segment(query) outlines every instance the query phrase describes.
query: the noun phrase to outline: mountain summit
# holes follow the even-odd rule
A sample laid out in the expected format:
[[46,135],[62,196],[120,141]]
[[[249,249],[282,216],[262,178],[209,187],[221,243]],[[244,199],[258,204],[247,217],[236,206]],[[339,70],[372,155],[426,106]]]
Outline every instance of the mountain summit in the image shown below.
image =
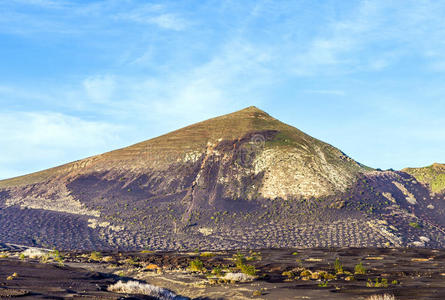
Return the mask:
[[[194,124],[162,136],[124,148],[25,176],[0,181],[0,213],[1,239],[6,242],[74,249],[79,248],[114,248],[191,249],[206,247],[217,249],[248,247],[280,247],[398,245],[422,241],[411,240],[403,235],[403,230],[411,230],[403,211],[432,213],[427,207],[435,198],[444,196],[438,192],[430,196],[429,187],[405,172],[379,172],[358,163],[336,148],[274,118],[256,107],[249,108]],[[433,226],[440,226],[440,213],[430,217]],[[403,229],[389,230],[390,222]],[[397,210],[401,211],[401,217],[388,214]]]

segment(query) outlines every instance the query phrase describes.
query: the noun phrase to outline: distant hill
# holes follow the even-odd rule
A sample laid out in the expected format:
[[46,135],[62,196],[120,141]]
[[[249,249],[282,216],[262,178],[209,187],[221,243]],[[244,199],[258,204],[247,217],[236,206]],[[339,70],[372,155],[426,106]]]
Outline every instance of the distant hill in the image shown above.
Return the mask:
[[445,190],[445,165],[443,164],[436,163],[428,167],[420,168],[407,168],[401,171],[411,174],[418,180],[423,183],[429,186],[433,193],[443,193]]
[[41,246],[53,246],[63,249],[143,249],[184,250],[197,248],[218,249],[278,247],[353,246],[412,246],[443,247],[444,240],[443,165],[420,169],[407,169],[402,172],[378,171],[358,163],[338,149],[281,122],[255,107],[249,107],[243,110],[195,124],[156,138],[124,148],[25,176],[0,181],[0,242]]

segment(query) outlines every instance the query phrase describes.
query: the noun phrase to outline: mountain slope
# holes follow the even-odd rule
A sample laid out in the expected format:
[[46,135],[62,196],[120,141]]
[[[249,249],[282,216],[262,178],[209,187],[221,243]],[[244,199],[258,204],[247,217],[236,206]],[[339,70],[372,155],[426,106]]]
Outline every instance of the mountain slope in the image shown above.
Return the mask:
[[[430,226],[438,226],[432,231],[441,233],[441,203],[434,214],[427,207],[432,201],[426,186],[414,182],[414,177],[404,172],[377,172],[356,162],[336,148],[283,123],[253,106],[240,111],[205,121],[135,145],[25,176],[0,181],[0,237],[6,242],[40,245],[54,245],[60,248],[115,248],[191,249],[210,246],[216,248],[307,246],[347,246],[402,245],[416,242],[423,230],[405,237],[404,232],[412,232],[409,222],[419,214],[435,215]],[[390,221],[401,229],[389,230]]]
[[416,178],[416,179],[424,184],[428,185],[433,193],[441,193],[445,192],[445,165],[436,163],[430,166],[422,168],[407,168],[402,171],[410,174]]

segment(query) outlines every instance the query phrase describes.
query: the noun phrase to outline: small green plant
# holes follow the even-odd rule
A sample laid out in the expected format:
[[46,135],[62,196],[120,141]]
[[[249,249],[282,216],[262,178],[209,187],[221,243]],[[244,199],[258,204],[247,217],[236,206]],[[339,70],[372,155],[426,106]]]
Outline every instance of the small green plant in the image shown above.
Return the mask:
[[296,276],[295,275],[293,272],[289,271],[284,271],[286,272],[282,272],[282,276],[285,276],[289,279],[291,279]]
[[359,264],[355,265],[354,269],[354,273],[356,274],[360,274],[362,275],[366,274],[366,270],[361,261]]
[[334,263],[334,269],[336,274],[342,274],[343,272],[343,266],[340,261],[337,257]]
[[125,260],[126,263],[130,265],[138,265],[138,262],[134,261],[136,260],[132,258],[129,258]]
[[154,253],[154,251],[148,250],[143,250],[142,249],[141,254],[150,254]]
[[20,261],[21,260],[25,260],[25,256],[22,252],[19,256]]
[[202,272],[204,271],[204,267],[203,263],[200,259],[196,258],[196,259],[191,261],[189,265],[188,269],[193,272]]
[[47,263],[50,257],[48,254],[44,254],[46,255],[42,255],[40,258],[40,263]]
[[222,276],[222,268],[220,267],[214,267],[211,272],[214,275],[218,277]]
[[246,259],[244,255],[240,253],[236,253],[238,254],[234,255],[234,259],[236,264],[236,266],[242,273],[253,276],[256,276],[257,272],[256,268],[254,266],[246,264]]
[[376,278],[374,283],[371,279],[368,279],[367,286],[368,287],[385,288],[389,287],[388,286],[388,280],[385,278],[381,278],[379,281],[379,278]]
[[298,252],[293,252],[292,255],[294,256],[298,255]]
[[242,273],[253,276],[256,276],[257,272],[258,272],[256,268],[252,265],[243,264],[243,265],[238,266],[238,267]]
[[102,258],[102,254],[100,252],[94,251],[92,253],[91,251],[90,258],[89,256],[90,260],[96,261],[100,261]]
[[253,291],[252,296],[262,296],[264,293],[265,289],[263,288],[261,288],[261,289]]
[[421,227],[418,223],[414,222],[410,222],[409,225],[410,226],[417,229],[421,228]]
[[54,261],[58,262],[59,265],[63,266],[64,264],[64,259],[62,255],[61,255],[59,251],[54,248],[53,251],[50,252],[50,256],[54,259]]
[[327,281],[323,281],[317,285],[319,286],[317,287],[327,287],[328,286],[328,282]]
[[208,252],[203,252],[199,255],[202,257],[214,257],[215,255],[214,253]]
[[393,285],[397,285],[400,283],[396,280],[394,280],[390,283]]
[[13,280],[18,277],[18,275],[15,271],[14,273],[6,278],[8,280]]

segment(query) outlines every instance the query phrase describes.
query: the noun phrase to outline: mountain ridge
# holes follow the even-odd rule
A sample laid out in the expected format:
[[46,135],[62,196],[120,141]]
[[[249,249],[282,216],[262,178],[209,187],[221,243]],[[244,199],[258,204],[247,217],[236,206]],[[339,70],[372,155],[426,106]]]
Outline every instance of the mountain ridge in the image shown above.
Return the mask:
[[[5,242],[39,245],[46,243],[67,248],[113,248],[194,249],[212,242],[215,249],[243,247],[375,246],[424,245],[442,245],[438,238],[442,234],[444,209],[442,193],[431,194],[430,187],[407,172],[378,171],[358,163],[338,149],[274,118],[256,107],[249,107],[239,111],[193,124],[158,137],[129,146],[28,175],[0,181],[0,238]],[[409,223],[421,223],[423,227],[414,232]],[[431,242],[422,242],[421,236],[425,236]]]

